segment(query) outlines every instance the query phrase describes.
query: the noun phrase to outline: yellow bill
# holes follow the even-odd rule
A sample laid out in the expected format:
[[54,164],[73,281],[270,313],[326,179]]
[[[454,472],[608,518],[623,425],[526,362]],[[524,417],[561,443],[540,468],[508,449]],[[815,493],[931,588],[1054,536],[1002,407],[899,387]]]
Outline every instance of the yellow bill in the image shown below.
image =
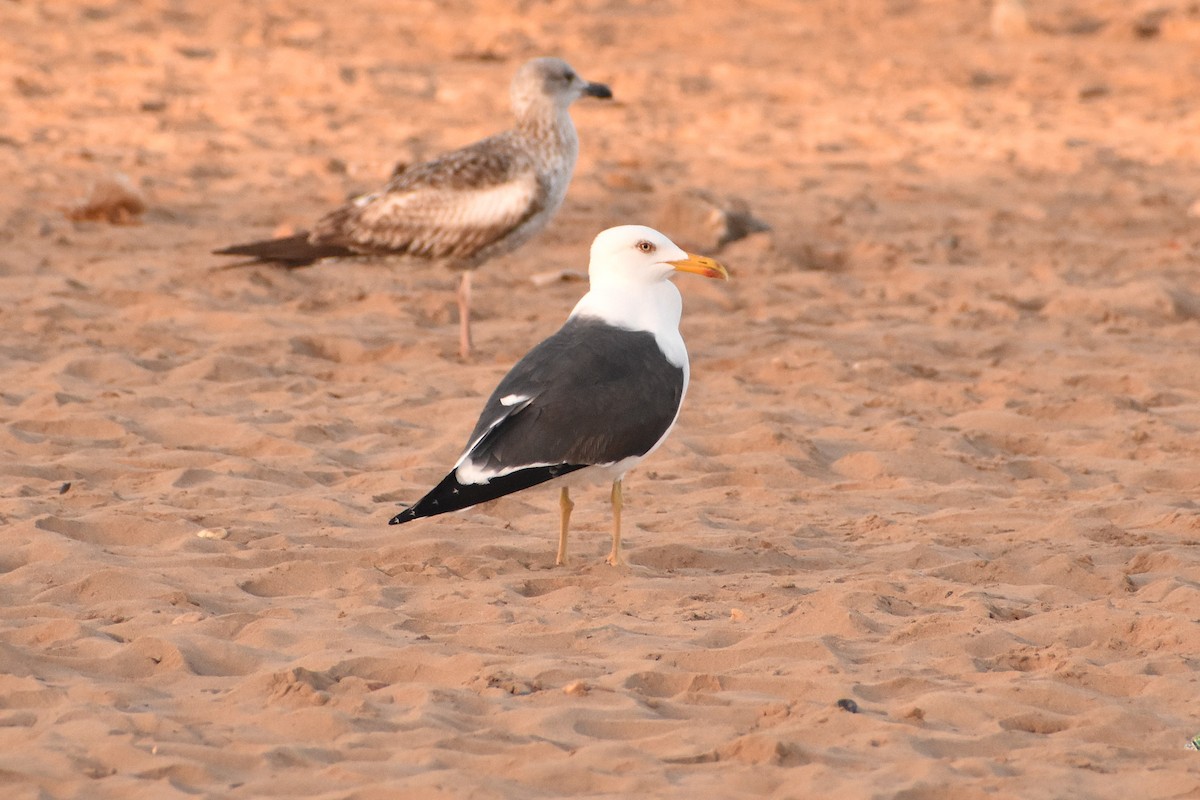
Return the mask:
[[678,271],[696,274],[710,278],[717,278],[728,281],[730,277],[728,271],[725,266],[711,258],[694,254],[688,253],[686,258],[668,262]]

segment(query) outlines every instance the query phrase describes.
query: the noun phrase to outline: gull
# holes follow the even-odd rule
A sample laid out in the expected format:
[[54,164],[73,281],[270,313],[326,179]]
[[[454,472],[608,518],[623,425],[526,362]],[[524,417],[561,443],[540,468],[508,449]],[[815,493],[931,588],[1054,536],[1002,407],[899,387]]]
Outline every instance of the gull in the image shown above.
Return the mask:
[[681,294],[669,279],[679,271],[728,280],[727,268],[712,259],[685,252],[663,234],[645,226],[627,225],[602,231],[590,248],[589,288],[560,329],[521,358],[491,394],[460,458],[443,480],[416,503],[390,519],[392,525],[462,509],[552,480],[560,479],[560,533],[556,565],[565,564],[571,511],[570,484],[611,480],[612,546],[607,563],[621,565],[621,518],[624,476],[663,443],[675,424],[690,380],[689,358],[679,328],[682,309]]
[[461,357],[468,357],[471,349],[470,308],[472,271],[491,259],[514,250],[543,229],[562,204],[578,157],[578,137],[568,109],[580,97],[612,98],[609,87],[583,79],[562,59],[546,57],[529,61],[519,68],[509,88],[515,123],[512,128],[436,158],[398,170],[381,190],[358,196],[323,216],[311,229],[288,236],[216,249],[215,254],[247,256],[247,263],[273,262],[291,268],[306,266],[324,259],[360,256],[401,256],[410,262],[434,262],[461,272],[458,297]]

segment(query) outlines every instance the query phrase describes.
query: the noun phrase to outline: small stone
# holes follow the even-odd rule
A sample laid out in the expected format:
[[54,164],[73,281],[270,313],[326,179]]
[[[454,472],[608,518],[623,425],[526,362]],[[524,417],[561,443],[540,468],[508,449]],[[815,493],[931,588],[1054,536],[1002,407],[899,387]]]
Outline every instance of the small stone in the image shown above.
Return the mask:
[[132,184],[128,177],[122,174],[115,174],[110,177],[97,182],[86,200],[64,210],[65,215],[71,220],[80,221],[102,221],[114,224],[131,224],[137,222],[136,218],[147,209],[146,201]]
[[611,172],[603,175],[600,180],[606,187],[617,192],[630,193],[647,193],[653,191],[653,185],[641,175],[624,172]]
[[1134,21],[1134,32],[1137,37],[1145,39],[1154,38],[1161,34],[1163,21],[1170,13],[1170,9],[1164,8],[1157,8],[1144,13]]
[[729,243],[746,237],[753,233],[771,230],[768,224],[754,217],[745,201],[735,197],[722,199],[703,189],[688,189],[675,194],[665,202],[659,214],[656,227],[665,232],[682,247],[706,253],[716,252]]
[[530,281],[537,287],[543,287],[552,284],[570,282],[581,282],[587,280],[587,275],[576,270],[562,269],[536,273],[530,276]]
[[1028,11],[1024,0],[995,0],[992,6],[990,17],[990,26],[992,35],[997,39],[1016,39],[1026,37],[1030,32],[1030,25],[1028,17]]
[[859,712],[859,708],[857,704],[854,700],[847,698],[843,698],[836,701],[837,707],[850,713],[855,714]]
[[197,532],[196,536],[203,539],[222,540],[228,537],[229,533],[227,529],[223,528],[206,528]]
[[292,22],[284,28],[280,37],[284,44],[298,48],[307,48],[316,44],[327,36],[327,30],[321,23],[311,19],[300,19]]

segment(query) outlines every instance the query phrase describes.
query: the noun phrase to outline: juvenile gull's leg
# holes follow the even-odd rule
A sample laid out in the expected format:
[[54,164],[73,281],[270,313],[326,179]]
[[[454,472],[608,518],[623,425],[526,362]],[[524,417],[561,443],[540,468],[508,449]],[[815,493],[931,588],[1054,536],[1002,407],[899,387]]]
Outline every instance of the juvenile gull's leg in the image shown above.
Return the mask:
[[460,356],[465,359],[469,357],[471,352],[470,317],[471,277],[472,272],[465,269],[462,273],[457,294],[460,328]]

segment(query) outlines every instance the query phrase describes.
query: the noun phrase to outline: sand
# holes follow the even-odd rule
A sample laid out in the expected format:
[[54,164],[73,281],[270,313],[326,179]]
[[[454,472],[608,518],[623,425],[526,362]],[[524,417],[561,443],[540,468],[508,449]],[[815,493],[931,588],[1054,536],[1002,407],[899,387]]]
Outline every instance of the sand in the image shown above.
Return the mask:
[[[300,2],[18,2],[0,3],[0,375],[0,786],[8,798],[547,798],[551,797],[1176,798],[1200,796],[1200,754],[1183,746],[1200,728],[1200,71],[1200,13],[1186,3],[1031,3],[1026,24],[993,23],[986,2],[678,2]],[[520,354],[559,325],[584,288],[578,282],[533,286],[531,273],[583,269],[591,237],[608,225],[653,221],[670,198],[689,189],[740,197],[771,227],[716,252],[735,275],[730,285],[681,277],[693,383],[674,437],[626,480],[626,569],[606,566],[609,515],[604,488],[578,492],[571,563],[553,568],[558,492],[546,486],[459,514],[389,529],[386,519],[433,484],[456,457],[488,392]],[[377,187],[394,167],[476,139],[507,124],[507,80],[526,57],[559,54],[618,98],[575,107],[583,153],[562,213],[534,243],[480,271],[475,284],[477,356],[457,359],[453,274],[373,263],[223,270],[210,249],[302,227],[350,194]],[[121,175],[144,202],[108,219],[67,219]]]

